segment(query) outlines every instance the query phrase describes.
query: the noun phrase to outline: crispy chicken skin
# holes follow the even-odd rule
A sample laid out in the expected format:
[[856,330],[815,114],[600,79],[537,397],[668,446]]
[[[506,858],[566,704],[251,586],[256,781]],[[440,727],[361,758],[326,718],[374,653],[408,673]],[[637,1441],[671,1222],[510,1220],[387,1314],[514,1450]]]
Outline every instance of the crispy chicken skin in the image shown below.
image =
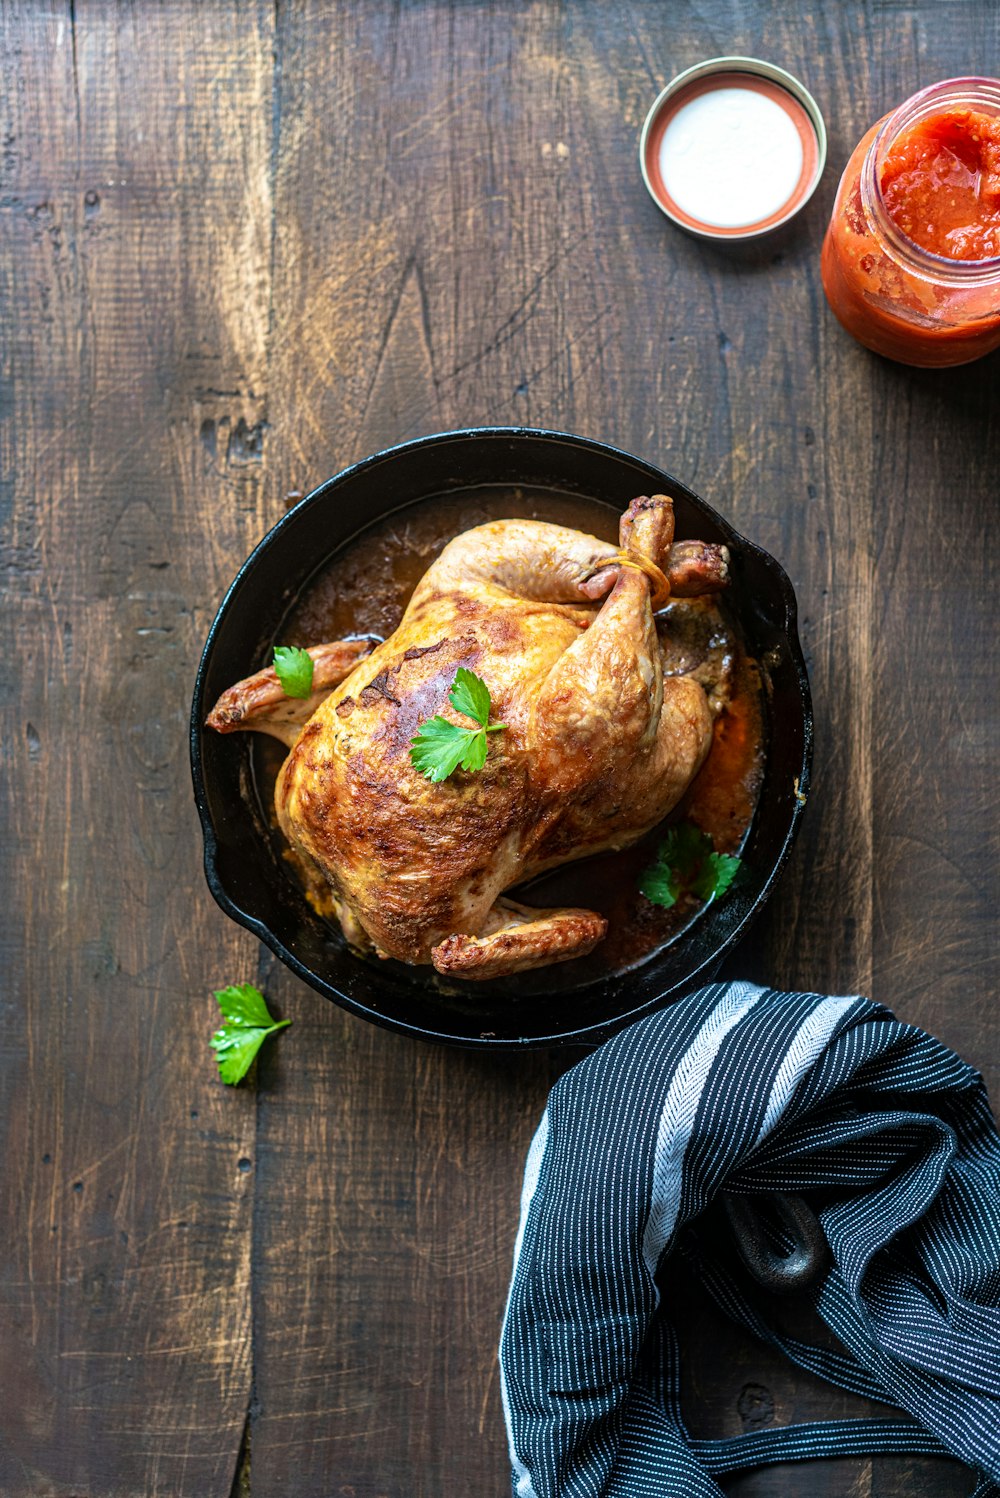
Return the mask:
[[[501,898],[504,891],[553,866],[635,842],[669,812],[686,790],[710,748],[713,717],[704,688],[690,675],[664,675],[653,612],[669,598],[710,594],[727,585],[726,549],[688,540],[673,546],[673,510],[668,497],[635,498],[620,521],[620,550],[578,531],[540,522],[507,519],[476,527],[451,541],[419,582],[398,628],[385,642],[347,641],[312,647],[315,691],[304,703],[285,697],[271,668],[224,692],[207,722],[220,732],[249,729],[272,733],[290,747],[275,790],[278,820],[291,845],[327,884],[348,941],[385,955],[465,979],[490,978],[586,954],[605,935],[605,918],[583,909],[536,910]],[[490,689],[492,722],[507,725],[490,736],[486,766],[434,784],[413,768],[409,744],[423,722],[436,714],[466,724],[448,700],[458,667],[477,673]]]

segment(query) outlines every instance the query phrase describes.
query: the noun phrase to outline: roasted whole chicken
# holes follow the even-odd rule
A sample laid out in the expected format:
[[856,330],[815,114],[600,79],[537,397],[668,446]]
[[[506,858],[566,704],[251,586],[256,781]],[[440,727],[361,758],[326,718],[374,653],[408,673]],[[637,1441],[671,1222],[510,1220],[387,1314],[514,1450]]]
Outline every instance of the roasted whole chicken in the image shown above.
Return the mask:
[[[708,752],[724,689],[666,664],[654,613],[678,598],[696,600],[727,585],[726,548],[690,541],[674,542],[672,501],[657,495],[634,499],[620,521],[620,548],[560,525],[505,519],[464,532],[450,542],[418,583],[398,628],[387,640],[353,639],[311,647],[314,692],[305,701],[287,697],[272,667],[226,690],[207,719],[213,730],[258,730],[279,737],[290,749],[275,787],[280,827],[354,946],[461,978],[490,978],[587,954],[606,933],[605,917],[585,909],[536,909],[504,897],[504,891],[562,863],[632,844],[665,817],[685,792]],[[489,734],[487,762],[478,772],[458,769],[440,784],[427,779],[411,762],[411,741],[432,715],[468,726],[448,697],[460,667],[484,680],[490,695],[490,721],[505,727]]]

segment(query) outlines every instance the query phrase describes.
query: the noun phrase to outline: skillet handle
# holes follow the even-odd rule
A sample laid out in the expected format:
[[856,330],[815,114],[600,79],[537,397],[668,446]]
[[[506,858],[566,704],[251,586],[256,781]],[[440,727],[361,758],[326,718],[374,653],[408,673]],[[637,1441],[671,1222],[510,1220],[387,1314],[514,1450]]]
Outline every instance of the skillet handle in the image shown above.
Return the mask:
[[762,1221],[755,1207],[756,1198],[723,1192],[722,1203],[740,1255],[750,1273],[763,1288],[773,1291],[796,1291],[806,1288],[824,1273],[830,1262],[829,1247],[818,1219],[802,1197],[780,1193],[768,1193],[765,1197],[794,1243],[790,1253],[783,1256],[773,1250],[767,1240]]

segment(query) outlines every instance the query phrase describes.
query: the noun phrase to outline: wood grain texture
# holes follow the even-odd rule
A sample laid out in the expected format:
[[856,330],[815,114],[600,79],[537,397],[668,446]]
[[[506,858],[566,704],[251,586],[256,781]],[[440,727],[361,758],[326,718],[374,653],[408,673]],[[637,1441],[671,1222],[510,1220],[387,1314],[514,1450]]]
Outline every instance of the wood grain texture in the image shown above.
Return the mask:
[[14,645],[4,652],[5,845],[3,1092],[7,1124],[3,1214],[9,1230],[0,1281],[2,1418],[0,1491],[11,1495],[228,1494],[250,1391],[250,1200],[254,1097],[223,1094],[205,1063],[205,1038],[213,1023],[211,988],[257,964],[253,945],[220,920],[203,890],[185,744],[191,680],[216,593],[259,530],[257,466],[206,445],[206,421],[257,423],[268,303],[271,47],[267,13],[217,7],[203,14],[198,47],[185,12],[78,3],[7,11],[3,47],[3,344],[4,600]]
[[[840,168],[868,123],[918,86],[965,71],[998,70],[1000,12],[985,0],[795,9],[775,3],[473,3],[118,4],[68,0],[63,7],[2,6],[3,129],[0,144],[0,583],[17,648],[0,664],[6,870],[0,937],[4,973],[0,1076],[8,1144],[2,1201],[12,1243],[0,1275],[0,1492],[13,1498],[228,1498],[231,1487],[256,1498],[401,1498],[509,1491],[495,1361],[526,1147],[564,1056],[482,1057],[409,1043],[333,1010],[224,919],[204,891],[186,761],[186,716],[197,657],[212,614],[238,564],[298,491],[380,446],[460,424],[525,422],[600,436],[668,467],[783,561],[797,589],[817,711],[816,776],[806,827],[774,903],[729,969],[791,987],[868,991],[952,1044],[1000,1087],[996,978],[997,533],[991,522],[1000,445],[1000,362],[922,374],[875,359],[849,340],[824,306],[818,250]],[[816,197],[792,227],[744,250],[716,251],[673,231],[643,192],[635,145],[647,104],[680,68],[720,52],[767,56],[804,78],[830,127],[829,165]],[[692,1295],[682,1297],[690,1351],[685,1399],[699,1435],[864,1408],[752,1344]],[[956,1496],[968,1482],[956,1464],[886,1460],[785,1467],[731,1481],[734,1495]],[[260,1058],[255,1087],[224,1092],[208,1055],[213,986],[255,978],[294,1026]]]

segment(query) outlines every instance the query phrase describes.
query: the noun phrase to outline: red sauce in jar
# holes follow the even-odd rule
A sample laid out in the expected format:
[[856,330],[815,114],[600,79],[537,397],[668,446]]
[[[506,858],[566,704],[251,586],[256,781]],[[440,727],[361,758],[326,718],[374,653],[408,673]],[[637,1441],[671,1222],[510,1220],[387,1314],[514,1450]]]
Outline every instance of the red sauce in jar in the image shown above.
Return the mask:
[[1000,120],[972,109],[953,109],[916,121],[893,142],[885,158],[880,181],[885,208],[902,232],[924,250],[955,260],[978,260],[1000,255]]
[[856,147],[843,173],[822,252],[821,268],[824,289],[832,310],[850,334],[876,353],[916,366],[941,367],[969,362],[1000,347],[1000,79],[951,79],[922,90],[870,129]]

